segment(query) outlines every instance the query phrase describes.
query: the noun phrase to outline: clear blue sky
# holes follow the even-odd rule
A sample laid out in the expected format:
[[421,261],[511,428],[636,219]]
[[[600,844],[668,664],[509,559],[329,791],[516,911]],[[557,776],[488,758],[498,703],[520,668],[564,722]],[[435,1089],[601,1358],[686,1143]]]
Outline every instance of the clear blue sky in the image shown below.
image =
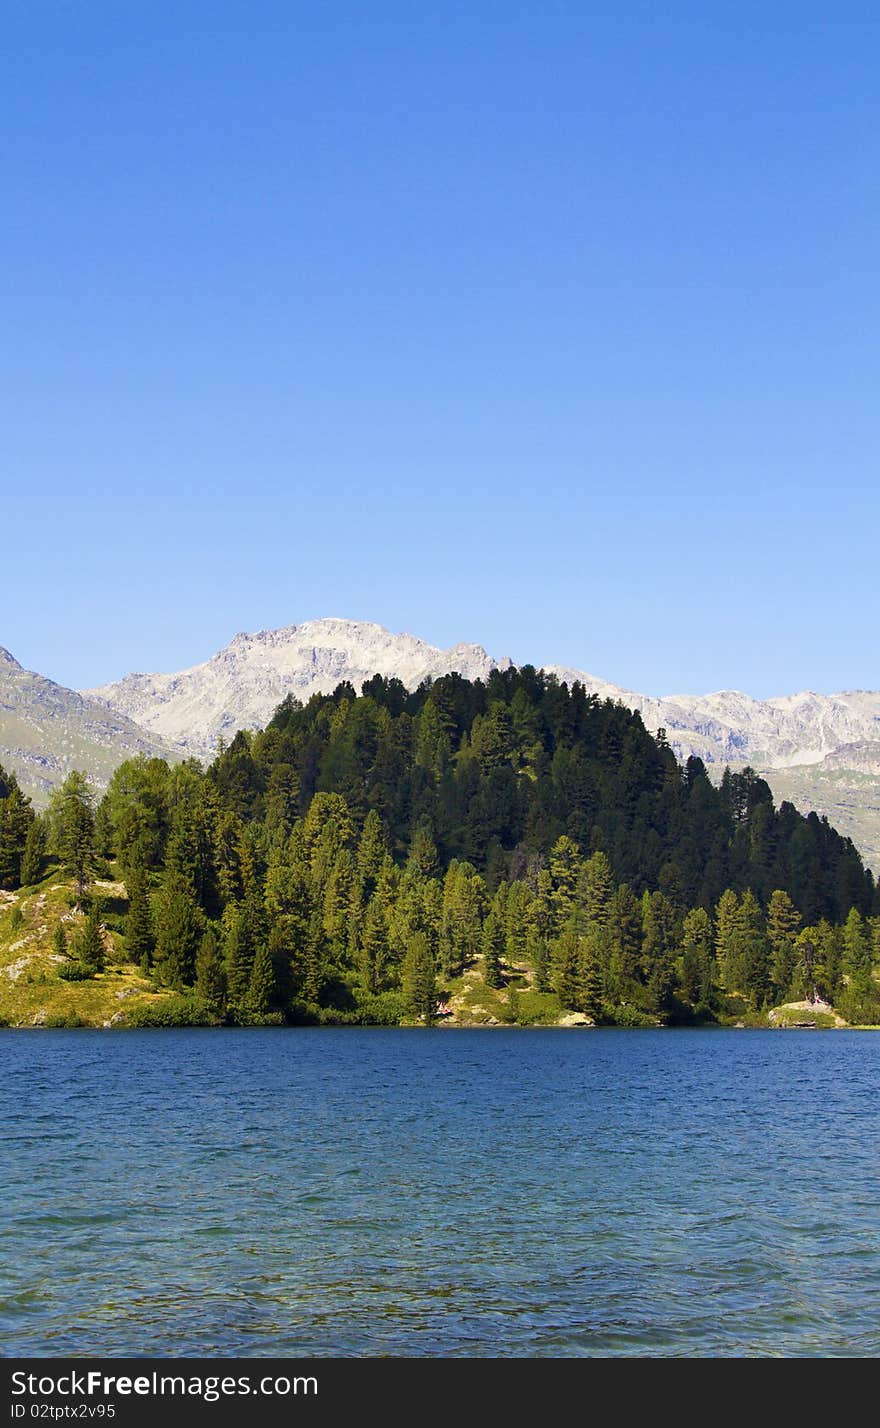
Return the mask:
[[83,687],[138,669],[174,669],[206,657],[236,633],[332,614],[377,621],[444,645],[470,639],[522,662],[565,662],[652,694],[738,686],[758,696],[804,688],[878,687],[880,108],[880,7],[872,3],[630,3],[626,0],[356,3],[5,0],[0,41],[3,583],[0,645],[60,682]]

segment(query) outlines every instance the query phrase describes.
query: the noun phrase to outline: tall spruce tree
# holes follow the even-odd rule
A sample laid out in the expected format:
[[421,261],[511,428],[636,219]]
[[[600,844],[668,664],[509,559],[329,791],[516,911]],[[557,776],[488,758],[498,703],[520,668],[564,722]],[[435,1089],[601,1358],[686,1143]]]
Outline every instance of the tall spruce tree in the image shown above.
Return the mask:
[[155,943],[147,873],[144,867],[136,864],[126,876],[126,888],[128,895],[128,908],[125,924],[125,943],[129,958],[147,971],[151,965]]
[[407,1015],[429,1026],[436,1018],[438,1005],[435,968],[428,941],[424,933],[415,933],[411,939],[403,963],[403,1003]]
[[267,941],[261,940],[257,947],[250,975],[247,998],[247,1009],[252,1016],[258,1019],[266,1016],[271,1010],[276,990],[274,970],[271,955]]
[[159,980],[173,989],[180,990],[192,985],[195,974],[195,959],[204,926],[203,916],[194,898],[190,881],[176,869],[166,875],[157,898],[155,921],[154,967]]
[[83,897],[96,864],[94,796],[85,773],[73,770],[51,797],[49,814],[53,835],[54,846],[65,872],[73,879],[77,896]]
[[22,886],[31,886],[40,881],[43,872],[46,844],[46,829],[42,818],[33,818],[28,825],[24,846],[21,857],[20,880]]
[[768,910],[767,931],[771,957],[770,978],[775,999],[784,1002],[792,992],[797,967],[796,941],[800,925],[800,915],[785,890],[775,889],[771,896]]
[[502,959],[505,941],[503,927],[494,911],[490,911],[484,922],[482,936],[483,968],[483,978],[489,988],[499,988],[502,984]]
[[219,1019],[224,1015],[226,1000],[226,983],[216,936],[213,928],[209,926],[201,937],[196,955],[195,966],[195,995],[211,1016]]
[[14,775],[8,774],[0,766],[0,789],[4,790],[0,800],[0,888],[15,889],[22,885],[22,865],[26,850],[29,833],[34,821],[34,816],[29,799],[22,792]]
[[105,947],[101,924],[101,910],[98,901],[94,900],[85,921],[76,938],[75,947],[77,960],[94,975],[103,971],[105,966]]

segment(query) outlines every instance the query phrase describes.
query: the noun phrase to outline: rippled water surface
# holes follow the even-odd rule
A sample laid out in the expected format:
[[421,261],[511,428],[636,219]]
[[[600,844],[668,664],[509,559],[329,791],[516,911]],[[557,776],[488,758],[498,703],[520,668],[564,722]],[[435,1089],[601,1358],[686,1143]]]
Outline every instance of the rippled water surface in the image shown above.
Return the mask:
[[257,1030],[142,1032],[3,1032],[0,1036],[0,1114],[2,1118],[0,1334],[6,1355],[487,1355],[879,1354],[880,1290],[880,1033]]

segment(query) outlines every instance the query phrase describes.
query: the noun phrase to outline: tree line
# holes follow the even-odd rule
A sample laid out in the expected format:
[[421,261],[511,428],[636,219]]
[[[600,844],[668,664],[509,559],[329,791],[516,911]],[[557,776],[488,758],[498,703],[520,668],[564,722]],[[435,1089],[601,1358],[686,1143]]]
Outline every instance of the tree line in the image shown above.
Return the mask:
[[[774,802],[768,785],[752,771],[727,772],[715,788],[698,758],[679,766],[663,733],[651,737],[637,713],[528,668],[494,672],[485,683],[449,675],[409,692],[399,680],[374,677],[357,693],[347,683],[302,705],[288,697],[263,732],[237,734],[209,766],[136,758],[120,766],[99,802],[81,775],[71,775],[38,819],[10,775],[0,774],[0,880],[33,883],[50,856],[62,861],[85,908],[94,869],[115,858],[128,891],[124,933],[128,952],[161,986],[176,989],[210,1020],[432,1020],[444,991],[473,966],[491,988],[515,978],[598,1020],[634,1025],[718,1018],[738,1004],[755,1010],[790,998],[823,996],[855,1020],[878,1020],[873,970],[878,952],[878,891],[854,846],[823,819]],[[93,935],[91,955],[71,959],[87,975],[100,959]]]

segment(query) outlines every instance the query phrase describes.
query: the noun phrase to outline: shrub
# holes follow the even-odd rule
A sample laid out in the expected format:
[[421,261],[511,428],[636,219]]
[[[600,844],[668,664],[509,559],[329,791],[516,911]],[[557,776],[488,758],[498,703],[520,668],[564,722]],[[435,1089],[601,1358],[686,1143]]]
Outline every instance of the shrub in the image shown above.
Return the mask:
[[93,967],[79,961],[72,961],[60,966],[58,970],[59,978],[66,981],[75,982],[84,981],[94,978],[95,972]]
[[398,1026],[403,1016],[403,1008],[402,999],[399,993],[389,991],[374,995],[360,995],[359,1000],[359,1013],[361,1023],[366,1025],[387,1026]]
[[880,988],[873,984],[869,986],[847,986],[839,993],[835,1001],[836,1010],[851,1025],[859,1026],[880,1024]]
[[657,1019],[629,1004],[624,1004],[614,1009],[614,1022],[617,1026],[632,1029],[646,1029],[656,1027]]
[[159,1002],[141,1005],[133,1008],[126,1014],[126,1026],[133,1028],[178,1028],[216,1024],[202,1004],[192,997],[181,995],[171,995]]

